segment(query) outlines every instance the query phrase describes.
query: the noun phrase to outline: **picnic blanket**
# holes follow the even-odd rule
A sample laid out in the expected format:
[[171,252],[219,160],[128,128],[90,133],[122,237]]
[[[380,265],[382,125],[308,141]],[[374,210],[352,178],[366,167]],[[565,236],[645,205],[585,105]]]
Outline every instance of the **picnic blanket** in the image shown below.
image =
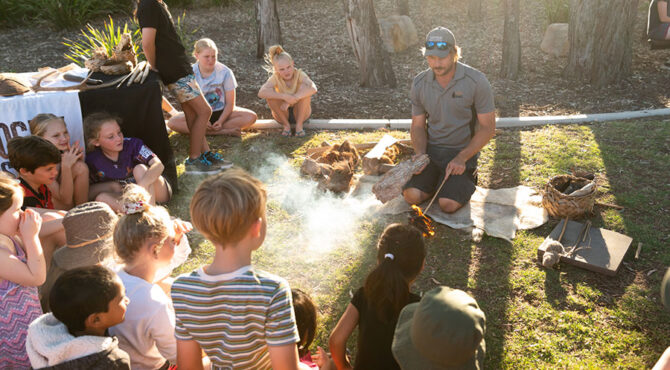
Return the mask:
[[[458,229],[465,229],[475,227],[481,229],[490,236],[501,238],[510,241],[514,238],[517,230],[531,229],[538,227],[547,222],[549,217],[547,212],[541,205],[541,196],[535,189],[525,186],[518,186],[513,188],[493,189],[488,189],[477,187],[469,203],[455,213],[448,214],[441,211],[436,201],[426,213],[436,222]],[[383,214],[398,214],[409,211],[409,206],[400,195],[379,208],[378,213]],[[428,201],[420,206],[424,210]]]

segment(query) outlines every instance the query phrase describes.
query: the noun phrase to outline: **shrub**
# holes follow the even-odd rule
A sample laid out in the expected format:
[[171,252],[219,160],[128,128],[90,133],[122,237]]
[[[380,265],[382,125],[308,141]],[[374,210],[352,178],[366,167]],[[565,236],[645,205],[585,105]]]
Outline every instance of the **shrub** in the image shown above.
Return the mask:
[[[114,13],[125,12],[129,11],[129,1],[107,0],[0,0],[0,9],[2,9],[2,14],[0,20],[4,24],[12,25],[25,24],[31,22],[46,23],[58,29],[78,27],[90,20],[101,15]],[[4,21],[6,17],[7,22]]]
[[188,53],[193,47],[193,45],[196,40],[194,34],[197,32],[198,28],[187,30],[184,21],[186,14],[185,10],[180,16],[178,16],[175,22],[175,28],[178,35],[182,44]]
[[558,23],[568,23],[569,19],[569,0],[544,0],[545,13],[549,24]]
[[81,30],[81,34],[77,40],[71,40],[67,39],[63,44],[69,48],[68,52],[63,56],[79,65],[83,66],[85,60],[88,59],[96,48],[101,47],[105,48],[108,56],[111,56],[114,48],[120,40],[122,34],[127,32],[131,34],[135,52],[140,60],[144,58],[140,51],[141,39],[141,33],[136,22],[131,22],[130,27],[128,23],[124,23],[123,28],[114,25],[113,19],[109,16],[109,21],[104,23],[103,27],[100,30],[87,23],[86,29]]

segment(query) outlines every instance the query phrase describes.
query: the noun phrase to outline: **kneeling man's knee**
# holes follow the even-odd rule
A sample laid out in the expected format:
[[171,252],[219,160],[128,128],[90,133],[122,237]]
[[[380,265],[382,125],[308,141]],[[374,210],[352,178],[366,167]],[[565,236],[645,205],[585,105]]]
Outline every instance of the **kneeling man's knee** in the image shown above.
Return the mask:
[[421,196],[421,191],[415,188],[408,188],[403,190],[403,196],[406,202],[410,204],[417,204],[421,202],[422,201]]
[[453,213],[455,212],[463,206],[459,203],[451,199],[445,198],[439,198],[439,204],[442,211],[446,213]]

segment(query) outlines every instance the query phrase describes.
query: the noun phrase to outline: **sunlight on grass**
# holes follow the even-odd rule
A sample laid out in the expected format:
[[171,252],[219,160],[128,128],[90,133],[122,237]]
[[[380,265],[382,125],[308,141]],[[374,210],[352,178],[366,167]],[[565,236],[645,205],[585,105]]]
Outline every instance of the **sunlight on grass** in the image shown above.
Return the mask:
[[[599,200],[624,206],[624,210],[596,207],[592,220],[595,226],[622,232],[645,244],[641,258],[635,261],[629,253],[616,277],[606,277],[563,264],[556,269],[546,270],[537,264],[537,248],[556,224],[556,219],[534,230],[519,231],[512,243],[489,237],[473,244],[468,233],[437,224],[437,236],[427,240],[426,266],[412,287],[415,292],[424,292],[439,284],[466,290],[475,296],[487,316],[487,368],[648,368],[668,345],[664,335],[670,330],[670,316],[663,312],[658,297],[658,287],[663,270],[670,262],[670,252],[665,248],[670,232],[670,208],[668,174],[670,170],[670,123],[649,121],[582,125],[547,126],[530,129],[499,130],[493,141],[481,151],[479,185],[492,188],[510,187],[522,184],[538,188],[554,175],[570,172],[572,168],[598,173],[600,180]],[[387,133],[402,139],[410,137],[407,132],[379,130],[359,132],[331,131],[308,131],[307,138],[280,138],[276,133],[254,132],[245,134],[242,140],[217,137],[210,141],[224,156],[263,180],[268,188],[268,233],[264,244],[252,258],[258,268],[286,277],[291,285],[309,292],[319,306],[319,329],[315,343],[326,346],[329,334],[356,290],[375,263],[376,240],[383,229],[389,222],[407,222],[404,215],[383,217],[373,213],[372,198],[347,198],[318,192],[311,181],[300,178],[297,171],[308,148],[318,146],[325,141],[332,144],[347,139],[354,143],[373,142]],[[172,214],[188,220],[188,202],[196,186],[204,177],[182,175],[180,166],[180,191],[169,205]],[[214,247],[195,232],[188,236],[193,249],[191,259],[177,271],[186,272],[210,261]],[[171,135],[171,142],[178,158],[183,158],[188,143],[182,135]],[[348,343],[349,351],[355,353],[356,335]]]

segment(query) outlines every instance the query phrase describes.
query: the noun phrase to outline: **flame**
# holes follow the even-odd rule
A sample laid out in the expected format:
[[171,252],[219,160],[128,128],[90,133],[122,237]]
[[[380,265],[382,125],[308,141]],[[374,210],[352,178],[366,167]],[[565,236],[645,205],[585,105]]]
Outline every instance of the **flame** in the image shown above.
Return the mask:
[[431,237],[435,235],[434,227],[431,219],[424,215],[420,208],[416,205],[411,205],[411,209],[409,219],[409,224],[416,227],[422,231],[424,237]]

